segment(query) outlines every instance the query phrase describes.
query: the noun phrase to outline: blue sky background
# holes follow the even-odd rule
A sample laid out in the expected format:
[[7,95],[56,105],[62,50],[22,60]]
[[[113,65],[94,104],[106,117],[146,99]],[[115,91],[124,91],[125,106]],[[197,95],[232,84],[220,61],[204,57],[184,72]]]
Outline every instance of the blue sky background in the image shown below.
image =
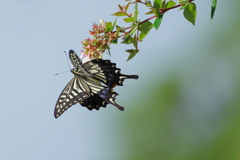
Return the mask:
[[[240,1],[219,1],[214,19],[210,25],[210,10],[211,0],[205,1],[196,0],[197,8],[197,18],[195,27],[183,18],[181,11],[176,9],[168,12],[164,15],[162,23],[158,31],[152,30],[140,45],[140,52],[131,61],[126,62],[128,55],[125,50],[133,47],[129,45],[111,45],[111,59],[126,74],[139,74],[139,80],[126,80],[123,86],[115,89],[119,94],[116,101],[125,107],[125,111],[121,112],[110,104],[106,109],[103,108],[99,111],[90,111],[78,105],[73,106],[58,119],[54,118],[53,113],[56,101],[62,90],[73,76],[70,72],[56,76],[55,73],[69,70],[64,52],[73,49],[79,54],[82,47],[81,41],[89,37],[88,32],[91,28],[92,23],[100,20],[113,21],[115,17],[109,15],[117,11],[117,4],[127,4],[122,0],[111,1],[107,0],[95,1],[64,0],[52,1],[9,0],[0,2],[0,36],[1,48],[0,69],[1,75],[0,110],[0,159],[14,160],[18,159],[31,160],[54,159],[63,160],[68,159],[75,160],[79,159],[90,160],[100,159],[111,160],[124,154],[124,142],[121,138],[120,124],[119,119],[124,113],[137,108],[134,101],[138,101],[138,95],[146,91],[145,89],[153,85],[170,71],[183,71],[192,74],[196,73],[192,66],[196,68],[199,63],[195,63],[197,59],[205,59],[201,56],[212,52],[208,49],[211,45],[209,39],[213,41],[218,38],[219,33],[228,31],[229,26],[237,20],[233,18]],[[232,85],[220,81],[218,86],[225,86],[230,89]],[[144,9],[139,5],[139,10],[142,14]],[[151,92],[147,92],[145,96],[151,96]],[[228,39],[226,34],[223,43]],[[121,18],[117,18],[121,26]],[[104,54],[104,58],[110,57]],[[140,18],[144,20],[147,16]]]

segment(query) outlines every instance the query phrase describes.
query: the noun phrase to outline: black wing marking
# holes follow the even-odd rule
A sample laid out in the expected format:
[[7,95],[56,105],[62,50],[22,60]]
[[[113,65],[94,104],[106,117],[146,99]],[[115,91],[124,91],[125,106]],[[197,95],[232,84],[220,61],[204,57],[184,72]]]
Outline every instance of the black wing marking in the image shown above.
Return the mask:
[[138,79],[138,76],[136,75],[125,75],[120,73],[121,69],[117,68],[115,63],[111,63],[111,61],[109,60],[95,59],[83,64],[83,66],[86,70],[88,72],[98,80],[107,85],[111,88],[116,87],[114,86],[118,85],[122,86],[125,79]]
[[66,86],[63,90],[58,99],[55,107],[54,114],[55,118],[57,118],[65,111],[73,105],[77,103],[78,102],[82,101],[91,95],[86,91],[86,89],[82,84],[81,79],[76,77],[74,77]]
[[105,108],[108,103],[106,101],[96,94],[93,94],[93,95],[86,99],[80,102],[80,104],[84,107],[89,108],[87,109],[92,110],[94,109],[99,110],[101,106],[102,107],[103,107]]
[[101,106],[105,108],[107,104],[111,104],[115,106],[120,110],[123,111],[124,109],[124,107],[123,107],[117,103],[115,101],[115,96],[117,95],[116,91],[115,93],[111,93],[111,91],[108,92],[110,93],[103,95],[104,99],[100,96],[98,94],[94,94],[88,98],[80,102],[81,105],[89,109],[90,110],[94,109],[99,110]]

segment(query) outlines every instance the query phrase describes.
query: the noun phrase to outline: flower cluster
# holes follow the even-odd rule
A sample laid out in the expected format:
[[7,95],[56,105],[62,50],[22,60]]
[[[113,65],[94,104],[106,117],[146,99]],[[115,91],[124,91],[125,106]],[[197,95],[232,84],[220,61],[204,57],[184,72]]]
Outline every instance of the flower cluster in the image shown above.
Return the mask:
[[102,58],[102,54],[104,53],[106,49],[110,49],[110,43],[117,38],[116,32],[109,31],[108,33],[106,30],[106,25],[105,21],[101,20],[100,21],[100,25],[99,25],[95,23],[93,24],[92,29],[93,30],[89,31],[89,34],[92,35],[92,39],[90,38],[85,39],[82,43],[84,45],[81,57],[86,57],[89,59],[100,59]]

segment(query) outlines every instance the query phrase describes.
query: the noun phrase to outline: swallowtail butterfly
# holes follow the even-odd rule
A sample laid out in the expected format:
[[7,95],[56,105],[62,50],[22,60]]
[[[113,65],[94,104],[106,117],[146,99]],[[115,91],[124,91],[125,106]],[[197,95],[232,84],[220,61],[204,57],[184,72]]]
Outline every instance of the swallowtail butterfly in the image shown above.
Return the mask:
[[125,109],[122,106],[115,102],[115,97],[118,95],[112,88],[118,85],[122,86],[125,79],[138,79],[138,75],[125,75],[120,73],[121,69],[117,68],[115,63],[113,63],[109,60],[96,59],[83,63],[76,53],[72,50],[70,50],[69,53],[70,60],[74,68],[70,70],[74,76],[66,86],[63,90],[58,99],[55,106],[54,115],[56,119],[65,111],[74,104],[79,103],[90,110],[94,109],[99,110],[100,107],[106,107],[107,104],[111,104],[115,106],[122,111]]

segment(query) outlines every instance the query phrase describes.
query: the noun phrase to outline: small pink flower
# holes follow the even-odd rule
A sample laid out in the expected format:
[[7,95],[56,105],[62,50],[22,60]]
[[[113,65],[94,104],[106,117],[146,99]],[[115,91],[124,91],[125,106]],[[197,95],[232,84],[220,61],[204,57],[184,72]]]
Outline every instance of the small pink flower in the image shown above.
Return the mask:
[[112,41],[116,39],[117,35],[117,33],[115,32],[110,32],[106,33],[105,31],[106,23],[104,20],[100,20],[100,25],[99,25],[95,23],[92,26],[92,30],[88,32],[91,36],[92,34],[92,38],[88,38],[83,41],[82,40],[83,48],[85,50],[81,51],[82,53],[81,58],[95,59],[102,58],[102,54],[104,53],[106,49],[108,49]]

